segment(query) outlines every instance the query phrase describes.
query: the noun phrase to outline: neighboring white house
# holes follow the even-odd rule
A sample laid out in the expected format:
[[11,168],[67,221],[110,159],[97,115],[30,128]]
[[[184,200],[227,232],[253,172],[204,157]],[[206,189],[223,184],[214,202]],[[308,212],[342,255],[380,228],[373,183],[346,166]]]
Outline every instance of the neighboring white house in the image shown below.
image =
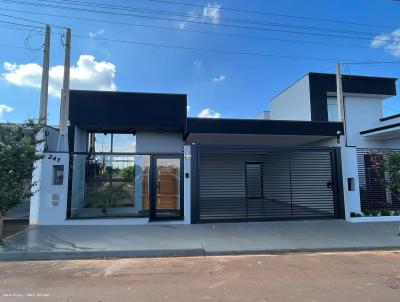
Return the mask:
[[57,130],[50,129],[47,133],[46,157],[39,164],[34,177],[40,181],[40,191],[32,199],[30,220],[32,224],[142,224],[151,222],[166,223],[191,223],[288,219],[311,219],[332,218],[352,220],[350,214],[376,209],[400,210],[400,201],[384,188],[371,166],[368,153],[370,148],[384,150],[400,148],[400,116],[383,118],[382,104],[385,99],[396,95],[396,79],[358,76],[343,76],[345,125],[338,121],[335,74],[309,73],[273,99],[270,104],[270,112],[265,112],[254,119],[207,119],[187,117],[186,95],[169,94],[84,91],[71,91],[69,106],[69,153],[56,152]]

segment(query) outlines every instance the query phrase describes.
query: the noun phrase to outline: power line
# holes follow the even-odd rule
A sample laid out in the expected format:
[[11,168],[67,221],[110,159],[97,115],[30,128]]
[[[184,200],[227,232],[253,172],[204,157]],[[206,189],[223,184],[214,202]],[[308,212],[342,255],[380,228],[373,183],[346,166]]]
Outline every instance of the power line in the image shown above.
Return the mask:
[[[63,9],[80,11],[99,14],[108,14],[120,16],[144,18],[152,20],[160,20],[178,22],[183,22],[206,25],[210,23],[205,23],[200,21],[190,20],[185,20],[173,18],[163,17],[149,16],[134,14],[96,10],[82,8],[63,6],[47,4],[35,3],[30,3],[21,1],[7,0],[0,0],[0,2],[7,2],[18,3],[24,5],[30,5],[44,7],[50,7],[58,9]],[[278,29],[274,29],[262,27],[246,26],[230,24],[225,24],[219,23],[217,26],[234,28],[255,30],[294,34],[305,35],[318,36],[334,38],[342,38],[349,39],[366,40],[370,41],[372,38],[353,36],[336,35],[323,33],[306,32],[286,30]],[[397,41],[397,37],[393,39]]]
[[[177,45],[173,45],[158,43],[152,43],[136,41],[122,40],[106,38],[94,37],[87,36],[81,35],[73,35],[73,37],[81,39],[85,39],[102,41],[107,42],[127,44],[133,44],[137,45],[146,46],[175,49],[187,50],[192,51],[214,53],[223,53],[233,55],[257,56],[260,57],[272,57],[286,59],[306,60],[315,61],[344,61],[338,58],[307,57],[295,56],[262,53],[254,52],[236,51],[216,49],[201,48],[181,46]],[[349,61],[342,64],[368,64],[372,65],[391,64],[400,64],[400,61]],[[0,27],[10,28],[18,30],[32,31],[28,29],[7,27],[0,25]],[[14,46],[18,48],[30,50],[38,50],[24,47]],[[2,47],[15,47],[11,45],[0,45]],[[38,34],[43,35],[43,31]],[[53,33],[53,35],[58,35],[57,33]]]
[[[145,46],[149,46],[165,48],[180,49],[185,50],[202,52],[221,53],[236,55],[256,56],[265,57],[271,57],[280,58],[301,60],[322,61],[333,61],[337,62],[344,61],[348,61],[347,64],[365,63],[365,61],[358,61],[344,60],[337,58],[308,57],[295,56],[272,54],[261,53],[255,52],[235,51],[203,48],[190,47],[158,43],[153,43],[134,41],[122,40],[106,38],[94,37],[87,36],[81,35],[72,35],[76,38],[89,39],[110,42],[119,43],[140,45]],[[399,63],[395,61],[394,63]]]
[[5,48],[23,49],[24,50],[35,51],[32,49],[28,49],[25,47],[16,45],[4,44],[0,44],[0,47]]
[[[340,47],[359,48],[368,49],[371,47],[356,45],[348,45],[344,44],[330,43],[310,41],[301,40],[285,39],[270,37],[262,36],[256,36],[240,34],[205,31],[188,29],[181,29],[174,27],[170,27],[153,25],[132,23],[125,22],[91,18],[82,17],[78,17],[63,15],[44,13],[40,13],[36,12],[35,15],[49,16],[53,17],[71,19],[83,21],[96,22],[121,25],[149,28],[181,32],[187,32],[203,34],[211,35],[216,36],[222,36],[244,38],[263,40],[268,40],[284,42],[292,43],[305,44],[315,45],[330,46]],[[6,9],[0,8],[0,10],[4,11],[8,11],[20,13],[30,13],[30,12],[22,10]]]
[[400,60],[396,60],[398,61],[368,61],[350,62],[344,62],[341,64],[354,65],[361,65],[378,64],[399,64],[400,62]]
[[[42,22],[25,18],[20,17],[7,14],[4,14],[0,13],[0,16],[8,17],[8,18],[20,20],[33,23],[39,24],[43,26],[49,23],[43,22]],[[54,24],[50,24],[51,26],[56,27],[62,27]],[[3,22],[5,22],[4,20]]]
[[11,25],[15,25],[22,26],[26,28],[29,27],[29,28],[33,28],[37,27],[35,26],[24,24],[13,22],[1,20],[0,19],[0,23],[3,23]]
[[[223,21],[227,21],[239,23],[245,23],[250,24],[283,27],[308,30],[327,31],[332,32],[354,34],[367,35],[371,35],[375,36],[380,34],[378,33],[364,32],[356,31],[352,31],[340,29],[330,28],[324,28],[312,26],[306,26],[295,24],[288,24],[268,22],[264,22],[257,20],[242,19],[234,18],[212,17],[187,13],[174,12],[174,11],[157,10],[130,6],[113,5],[95,2],[80,1],[74,0],[69,0],[68,3],[70,5],[76,5],[86,7],[103,8],[115,10],[129,11],[146,13],[159,14],[178,16],[194,19],[198,19],[201,20],[205,19],[210,22]],[[62,1],[52,0],[35,0],[39,2],[64,4],[66,3]],[[16,0],[9,0],[14,1]]]
[[[10,29],[15,30],[29,32],[32,30],[28,28],[26,28],[17,27],[2,25],[0,25],[0,28]],[[1,20],[0,22],[1,24]]]
[[[394,30],[397,27],[392,26],[388,26],[376,24],[361,23],[355,22],[346,21],[334,19],[320,18],[309,17],[294,15],[283,14],[277,13],[273,13],[262,11],[249,10],[245,9],[233,8],[221,6],[220,9],[228,11],[246,13],[262,15],[274,16],[281,17],[299,19],[313,21],[319,21],[333,23],[353,25],[363,26],[370,27],[374,27],[390,29]],[[202,5],[193,3],[186,3],[174,1],[160,0],[144,0],[144,1],[160,3],[187,6],[203,8],[206,6]]]
[[[44,25],[46,24],[43,22],[35,21],[24,18],[19,17],[11,15],[5,14],[0,13],[0,16],[8,17],[9,18],[21,20],[30,22],[39,24]],[[5,22],[7,21],[2,21]]]
[[[145,46],[150,46],[157,47],[178,49],[203,52],[222,53],[237,55],[257,56],[268,57],[282,58],[291,59],[312,60],[321,61],[345,61],[340,59],[334,58],[308,57],[295,56],[272,54],[253,52],[237,51],[225,50],[202,48],[182,46],[159,43],[154,43],[135,41],[122,40],[106,38],[94,37],[79,35],[73,35],[74,37],[79,38],[88,39],[118,43],[133,44]],[[382,61],[378,62],[364,61],[354,61],[352,62],[345,62],[345,64],[396,64],[400,62],[400,61]],[[30,27],[30,34],[37,28],[29,25],[5,21],[0,21],[0,22],[11,23],[21,26]],[[23,19],[26,21],[34,23],[40,22],[35,20],[29,19]],[[7,15],[5,16],[14,18],[16,16]],[[29,35],[26,40],[26,44],[31,36]],[[43,34],[43,31],[36,33],[39,34]]]

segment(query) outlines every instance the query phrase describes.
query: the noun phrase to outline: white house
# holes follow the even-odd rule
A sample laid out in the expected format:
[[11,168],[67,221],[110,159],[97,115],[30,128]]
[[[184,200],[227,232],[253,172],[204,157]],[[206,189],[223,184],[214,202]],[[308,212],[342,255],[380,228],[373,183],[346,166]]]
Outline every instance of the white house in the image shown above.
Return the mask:
[[[309,73],[274,98],[270,104],[270,111],[254,119],[208,119],[187,117],[187,95],[169,94],[84,91],[70,91],[69,110],[69,152],[56,152],[58,130],[48,127],[46,134],[46,157],[39,164],[34,176],[40,183],[39,192],[31,200],[30,224],[107,224],[192,223],[289,219],[344,219],[355,221],[351,214],[370,210],[387,209],[391,211],[400,210],[400,201],[385,189],[370,163],[369,151],[372,147],[383,151],[400,148],[400,115],[383,118],[383,100],[396,95],[396,79],[358,76],[343,76],[345,124],[338,121],[335,74]],[[372,218],[384,220],[400,218],[392,216]]]

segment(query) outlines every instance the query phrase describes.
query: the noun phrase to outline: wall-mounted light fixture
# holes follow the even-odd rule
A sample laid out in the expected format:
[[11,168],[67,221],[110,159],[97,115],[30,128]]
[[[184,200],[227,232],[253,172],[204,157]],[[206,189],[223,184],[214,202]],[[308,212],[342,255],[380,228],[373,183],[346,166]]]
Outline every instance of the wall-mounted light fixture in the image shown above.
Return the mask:
[[339,130],[338,132],[337,130],[337,143],[340,144],[340,137],[342,134],[343,133]]

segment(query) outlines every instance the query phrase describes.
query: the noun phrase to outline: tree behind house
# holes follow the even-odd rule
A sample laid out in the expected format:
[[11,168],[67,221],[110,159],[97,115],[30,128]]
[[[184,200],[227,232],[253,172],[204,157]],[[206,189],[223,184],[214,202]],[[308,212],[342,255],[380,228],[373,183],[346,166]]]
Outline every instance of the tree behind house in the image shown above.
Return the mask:
[[34,162],[42,158],[42,155],[37,153],[37,147],[41,142],[38,138],[39,134],[43,128],[42,124],[35,120],[28,120],[21,124],[14,124],[8,123],[0,125],[0,216],[0,234],[1,232],[3,219],[9,210],[15,207],[20,203],[33,195],[31,189],[37,184],[32,181],[32,175],[34,168]]

